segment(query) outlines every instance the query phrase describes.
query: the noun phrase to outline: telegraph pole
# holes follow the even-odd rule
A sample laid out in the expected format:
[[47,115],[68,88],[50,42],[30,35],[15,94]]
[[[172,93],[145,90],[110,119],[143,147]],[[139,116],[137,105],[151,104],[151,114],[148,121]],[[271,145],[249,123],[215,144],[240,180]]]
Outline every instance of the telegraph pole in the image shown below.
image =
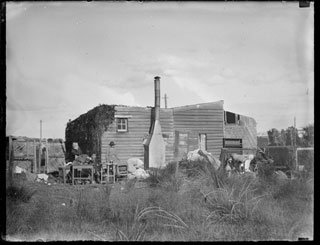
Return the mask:
[[294,155],[296,159],[294,159],[296,164],[295,168],[299,167],[298,166],[298,157],[297,153],[296,140],[296,118],[294,115],[294,119],[293,134],[293,145]]
[[294,115],[294,146],[296,146],[296,118]]
[[40,120],[40,132],[39,147],[39,152],[38,156],[39,154],[39,158],[38,165],[39,163],[38,167],[39,165],[38,169],[40,174],[41,172],[41,152],[42,154],[41,150],[42,134],[42,120]]
[[167,110],[167,98],[168,100],[167,93],[166,95],[165,93],[163,98],[165,102],[165,107]]

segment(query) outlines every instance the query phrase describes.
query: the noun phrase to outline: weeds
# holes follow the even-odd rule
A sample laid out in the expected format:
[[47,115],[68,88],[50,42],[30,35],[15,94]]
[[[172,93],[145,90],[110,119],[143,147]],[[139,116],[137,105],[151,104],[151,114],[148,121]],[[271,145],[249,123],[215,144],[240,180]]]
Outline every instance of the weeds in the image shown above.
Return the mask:
[[35,190],[31,190],[23,186],[11,185],[7,187],[6,192],[7,198],[14,202],[25,202],[25,203],[29,201],[35,193],[36,192]]
[[[20,190],[22,194],[14,194],[14,189],[7,189],[7,234],[25,237],[35,237],[43,239],[39,234],[45,234],[52,239],[58,238],[50,233],[51,230],[63,235],[69,240],[76,239],[130,241],[163,240],[203,241],[230,240],[272,240],[295,239],[314,223],[311,219],[313,212],[313,179],[299,178],[292,180],[279,181],[275,179],[265,171],[264,177],[257,177],[245,174],[237,174],[226,177],[208,166],[198,163],[179,165],[180,173],[176,176],[174,162],[167,168],[153,171],[146,181],[149,185],[142,189],[135,188],[135,181],[128,181],[125,185],[125,191],[120,184],[115,184],[113,188],[107,184],[99,187],[82,186],[82,190],[68,186],[47,186],[33,183],[39,190],[31,195],[33,189],[21,184],[25,188]],[[192,166],[196,169],[192,175]]]
[[[207,206],[211,213],[207,216],[207,221],[212,220],[219,222],[226,220],[233,222],[237,222],[240,220],[247,219],[251,218],[253,213],[257,207],[263,196],[255,196],[254,193],[255,189],[252,187],[255,181],[247,178],[240,177],[238,181],[227,186],[226,184],[222,187],[205,194],[205,198]],[[239,186],[239,180],[243,182]]]

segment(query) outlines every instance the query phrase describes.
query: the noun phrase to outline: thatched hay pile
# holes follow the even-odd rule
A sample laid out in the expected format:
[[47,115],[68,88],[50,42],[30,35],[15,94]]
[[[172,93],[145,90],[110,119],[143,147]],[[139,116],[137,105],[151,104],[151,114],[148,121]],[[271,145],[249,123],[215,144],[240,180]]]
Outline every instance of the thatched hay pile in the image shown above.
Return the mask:
[[103,133],[107,130],[108,126],[112,123],[114,119],[115,105],[103,105],[96,106],[96,107],[90,110],[86,113],[81,115],[76,119],[68,123],[66,129],[65,133],[66,145],[66,149],[67,159],[69,159],[70,153],[72,149],[72,143],[77,141],[82,151],[81,152],[89,155],[96,154],[98,160],[100,160],[101,150],[101,137]]

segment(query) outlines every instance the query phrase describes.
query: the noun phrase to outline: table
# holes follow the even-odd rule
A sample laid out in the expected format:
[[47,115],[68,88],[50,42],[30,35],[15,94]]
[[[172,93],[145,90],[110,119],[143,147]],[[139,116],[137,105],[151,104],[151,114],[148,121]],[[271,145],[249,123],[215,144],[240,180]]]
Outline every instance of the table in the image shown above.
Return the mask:
[[[93,166],[91,165],[73,165],[72,168],[72,185],[74,185],[76,180],[81,180],[79,181],[86,180],[90,180],[90,183],[93,183]],[[82,170],[85,170],[83,169],[87,169],[91,170],[91,175],[90,175],[87,177],[82,177],[81,174]],[[75,171],[79,171],[80,175],[79,177],[75,177]]]

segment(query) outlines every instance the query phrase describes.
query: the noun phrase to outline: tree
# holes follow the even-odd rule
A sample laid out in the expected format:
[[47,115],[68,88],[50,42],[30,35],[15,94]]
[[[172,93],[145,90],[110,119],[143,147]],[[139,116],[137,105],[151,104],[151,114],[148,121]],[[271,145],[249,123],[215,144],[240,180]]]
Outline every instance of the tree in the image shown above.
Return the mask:
[[307,125],[307,126],[303,128],[304,132],[303,136],[302,137],[302,141],[304,145],[305,146],[307,147],[314,146],[314,124],[311,124]]
[[[314,125],[312,124],[303,128],[304,132],[303,136],[299,138],[299,134],[297,129],[292,126],[288,127],[287,129],[283,129],[279,132],[280,131],[274,128],[273,128],[268,131],[267,130],[269,142],[270,147],[271,146],[290,146],[295,144],[298,147],[309,147],[314,145]],[[295,138],[295,142],[293,142],[293,138]]]
[[273,128],[266,133],[268,133],[269,145],[274,146],[284,145],[283,138],[282,140],[282,135],[277,129]]

